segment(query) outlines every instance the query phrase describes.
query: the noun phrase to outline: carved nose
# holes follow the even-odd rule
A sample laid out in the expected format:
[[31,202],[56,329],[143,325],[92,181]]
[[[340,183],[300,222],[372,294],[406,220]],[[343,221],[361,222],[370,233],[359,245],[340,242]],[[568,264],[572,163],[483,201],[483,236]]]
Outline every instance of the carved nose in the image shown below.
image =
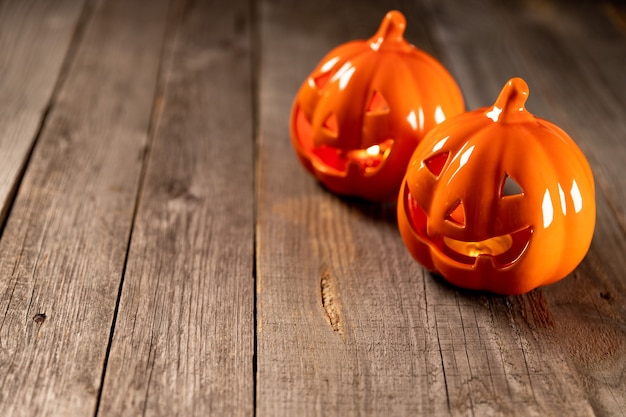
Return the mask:
[[446,220],[460,227],[465,227],[466,219],[464,207],[462,201],[459,200],[455,205],[453,205],[451,209],[446,216]]
[[500,198],[504,197],[518,195],[522,195],[523,191],[522,187],[511,177],[507,174],[505,174],[504,178],[501,185],[500,194]]

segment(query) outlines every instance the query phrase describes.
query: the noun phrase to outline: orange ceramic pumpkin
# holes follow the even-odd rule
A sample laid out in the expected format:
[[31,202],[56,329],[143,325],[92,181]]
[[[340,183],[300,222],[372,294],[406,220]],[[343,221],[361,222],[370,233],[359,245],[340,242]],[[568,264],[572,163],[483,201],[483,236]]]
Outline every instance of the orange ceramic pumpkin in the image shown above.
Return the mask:
[[339,194],[357,196],[372,200],[392,200],[396,198],[407,165],[412,153],[425,133],[439,122],[464,110],[462,95],[457,85],[445,68],[432,57],[404,41],[405,18],[400,12],[392,11],[385,16],[377,33],[370,39],[346,43],[331,51],[318,65],[300,88],[293,104],[290,129],[293,146],[303,165],[330,190]]
[[398,200],[398,219],[401,235],[411,254],[428,269],[439,273],[450,282],[461,287],[487,290],[502,294],[519,294],[561,279],[567,275],[581,262],[589,247],[594,229],[596,212],[592,172],[582,152],[565,132],[550,122],[535,117],[524,108],[528,93],[527,84],[521,78],[515,78],[506,83],[494,106],[462,114],[434,128],[417,148],[409,164]]

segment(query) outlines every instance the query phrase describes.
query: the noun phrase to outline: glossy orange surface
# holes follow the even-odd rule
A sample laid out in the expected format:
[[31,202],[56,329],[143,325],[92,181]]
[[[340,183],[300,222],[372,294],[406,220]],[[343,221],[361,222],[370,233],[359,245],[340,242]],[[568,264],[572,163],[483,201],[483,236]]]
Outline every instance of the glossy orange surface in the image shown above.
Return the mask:
[[292,143],[303,165],[330,190],[338,194],[357,196],[371,200],[395,200],[412,152],[427,131],[447,118],[464,110],[462,95],[456,83],[444,67],[433,58],[410,44],[403,38],[405,19],[401,12],[391,11],[385,17],[375,35],[369,39],[349,42],[334,49],[321,61],[302,85],[293,104],[290,127]]
[[417,148],[409,164],[398,200],[398,219],[401,235],[411,254],[429,270],[440,273],[446,280],[460,287],[486,290],[502,294],[519,294],[564,278],[581,262],[590,245],[595,225],[596,208],[592,172],[583,154],[571,138],[562,130],[548,121],[535,117],[524,108],[529,89],[523,79],[514,78],[507,83],[493,106],[461,114],[434,128]]

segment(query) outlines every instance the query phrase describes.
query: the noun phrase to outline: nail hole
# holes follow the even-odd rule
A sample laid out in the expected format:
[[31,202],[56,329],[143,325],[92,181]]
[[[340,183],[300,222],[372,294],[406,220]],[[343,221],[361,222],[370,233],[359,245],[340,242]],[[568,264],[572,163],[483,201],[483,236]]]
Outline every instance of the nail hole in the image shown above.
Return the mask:
[[613,297],[611,293],[607,291],[605,292],[600,292],[599,296],[605,300],[609,301],[613,299]]
[[40,324],[40,325],[44,323],[47,317],[48,316],[44,313],[39,313],[33,316],[33,320],[38,324]]

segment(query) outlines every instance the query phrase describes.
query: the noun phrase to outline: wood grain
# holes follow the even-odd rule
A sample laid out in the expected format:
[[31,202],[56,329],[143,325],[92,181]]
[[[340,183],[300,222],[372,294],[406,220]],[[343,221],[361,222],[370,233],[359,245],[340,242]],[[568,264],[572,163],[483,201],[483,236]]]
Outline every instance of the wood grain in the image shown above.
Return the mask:
[[[510,309],[513,319],[527,328],[526,334],[534,339],[536,348],[542,355],[543,362],[560,365],[553,370],[554,380],[568,372],[582,389],[579,394],[596,415],[626,415],[626,314],[624,297],[626,270],[626,232],[623,207],[626,196],[621,168],[626,157],[623,139],[626,129],[626,123],[622,117],[625,111],[623,72],[626,62],[624,33],[608,19],[602,8],[583,2],[565,5],[554,2],[550,4],[527,1],[506,5],[499,5],[480,11],[469,7],[462,9],[452,2],[433,2],[433,18],[442,38],[459,59],[452,65],[461,68],[470,67],[469,62],[493,62],[492,55],[476,45],[489,44],[488,50],[506,51],[496,65],[491,65],[483,79],[487,82],[499,78],[504,82],[509,76],[522,74],[532,87],[528,107],[538,116],[550,119],[568,132],[584,151],[592,166],[596,180],[597,220],[594,241],[586,259],[570,278],[531,294],[514,299]],[[465,96],[483,106],[490,102],[487,96],[476,91]],[[459,36],[464,30],[476,32],[474,24],[480,18],[483,37]],[[494,85],[493,96],[498,93]]]
[[69,66],[66,80],[56,99],[27,170],[0,243],[0,398],[0,416],[88,416],[94,413],[100,387],[103,365],[125,258],[150,117],[166,11],[166,1],[142,2],[111,1],[96,5],[74,59]]
[[[622,298],[626,263],[620,202],[625,201],[622,176],[601,174],[620,165],[622,121],[611,112],[622,113],[621,94],[610,93],[609,85],[626,85],[617,78],[623,40],[598,13],[590,20],[583,7],[569,9],[562,20],[558,4],[541,11],[542,3],[531,2],[509,6],[495,2],[423,1],[407,12],[407,22],[423,28],[407,38],[440,58],[459,80],[470,108],[491,104],[508,78],[521,74],[531,85],[530,110],[565,127],[586,152],[599,178],[598,229],[590,255],[571,277],[555,285],[517,297],[502,297],[456,290],[409,261],[397,235],[392,208],[342,200],[323,191],[290,156],[287,123],[291,102],[299,85],[323,54],[344,41],[370,35],[359,31],[368,23],[374,29],[385,11],[364,3],[351,8],[351,18],[339,8],[330,17],[323,3],[295,10],[276,2],[265,2],[262,9],[263,45],[261,92],[261,134],[258,203],[258,354],[257,399],[260,415],[335,415],[380,414],[405,415],[419,412],[430,415],[618,415],[624,414],[624,314]],[[598,124],[605,124],[606,108],[612,132],[603,128],[600,140],[577,139]],[[540,29],[551,34],[551,22],[567,26],[551,37],[560,43],[548,43],[536,23],[544,19]],[[575,79],[559,83],[559,73],[574,68]],[[575,46],[584,39],[589,46],[581,56],[574,56]],[[336,288],[331,297],[342,308],[328,309],[328,288]],[[341,335],[335,323],[344,323]],[[586,125],[584,114],[594,122]]]
[[[624,174],[626,123],[626,8],[619,2],[513,0],[332,1],[236,0],[227,3],[204,0],[125,1],[121,0],[0,0],[0,224],[5,224],[0,241],[0,416],[194,416],[217,415],[301,416],[412,415],[447,416],[626,416],[626,180]],[[372,36],[386,11],[397,7],[407,16],[406,39],[442,60],[459,82],[469,109],[492,104],[505,81],[521,75],[531,87],[528,110],[563,127],[588,157],[596,179],[597,225],[591,249],[582,264],[567,279],[521,296],[503,297],[457,289],[423,270],[409,255],[396,228],[395,204],[377,204],[338,197],[326,191],[299,164],[289,141],[288,122],[292,101],[300,84],[327,51],[344,42]]]
[[41,127],[63,64],[71,44],[72,36],[77,26],[83,5],[83,0],[68,0],[58,1],[53,5],[47,1],[36,1],[11,0],[0,3],[0,104],[0,177],[0,223],[4,223],[5,218],[12,202],[32,147]]
[[290,107],[298,87],[322,56],[335,46],[346,41],[371,36],[390,5],[364,2],[349,7],[325,2],[310,2],[294,5],[275,1],[261,3],[261,25],[260,134],[258,179],[257,261],[258,337],[257,410],[259,416],[324,415],[440,415],[448,410],[440,353],[425,305],[423,271],[409,258],[396,229],[394,204],[379,205],[339,199],[323,190],[300,166],[291,148],[288,133]]
[[163,74],[162,110],[149,153],[147,171],[134,229],[99,415],[207,416],[214,415],[251,416],[253,412],[254,297],[253,242],[254,226],[252,88],[249,1],[231,1],[227,7],[208,1],[196,1],[184,6],[179,28],[172,36],[174,40],[167,70]]

